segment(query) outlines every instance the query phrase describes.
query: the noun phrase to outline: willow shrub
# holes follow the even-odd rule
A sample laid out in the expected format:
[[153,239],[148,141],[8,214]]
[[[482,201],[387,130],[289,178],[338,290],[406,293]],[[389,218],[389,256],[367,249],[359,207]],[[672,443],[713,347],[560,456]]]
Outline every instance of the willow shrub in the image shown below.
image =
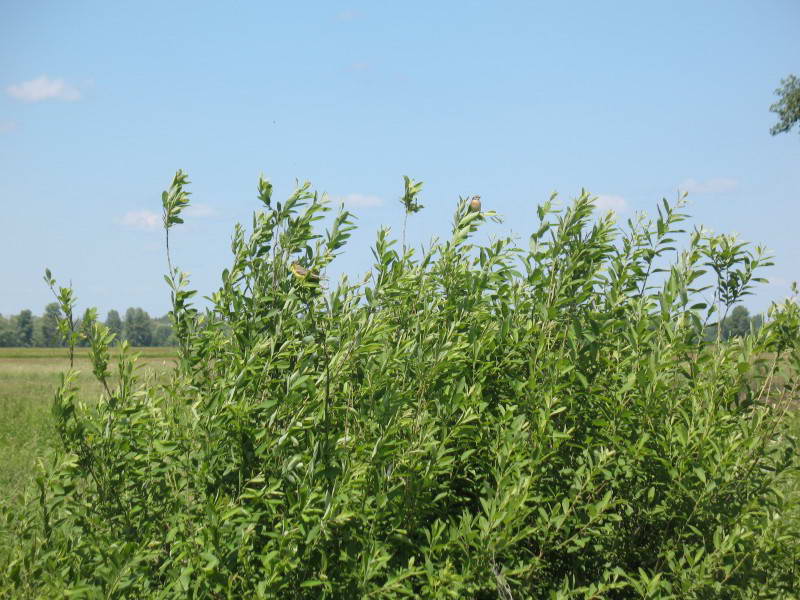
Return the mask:
[[[800,594],[795,446],[784,417],[798,386],[800,310],[793,301],[774,307],[764,329],[731,343],[703,342],[706,331],[749,291],[770,258],[731,237],[681,231],[681,203],[660,205],[657,217],[617,225],[612,215],[596,216],[586,193],[562,211],[545,202],[525,248],[506,238],[476,246],[472,236],[492,212],[473,212],[467,199],[458,202],[450,238],[420,252],[398,246],[385,228],[377,234],[372,271],[364,281],[331,283],[324,274],[354,228],[352,215],[342,210],[324,235],[314,227],[330,208],[304,184],[284,203],[273,202],[271,184],[262,180],[257,188],[262,207],[248,231],[238,226],[232,238],[232,261],[205,311],[193,307],[187,276],[169,263],[173,326],[180,343],[178,364],[167,383],[143,377],[125,344],[117,369],[111,373],[108,346],[113,337],[100,322],[89,328],[94,372],[107,391],[95,406],[77,404],[74,371],[64,374],[54,405],[63,452],[44,470],[28,511],[4,516],[18,543],[4,551],[0,579],[6,593],[22,597],[147,598],[787,598]],[[166,239],[190,200],[181,171],[163,196]],[[53,287],[64,308],[63,335],[75,344],[71,289]],[[418,212],[420,184],[407,179],[403,203],[408,213]]]

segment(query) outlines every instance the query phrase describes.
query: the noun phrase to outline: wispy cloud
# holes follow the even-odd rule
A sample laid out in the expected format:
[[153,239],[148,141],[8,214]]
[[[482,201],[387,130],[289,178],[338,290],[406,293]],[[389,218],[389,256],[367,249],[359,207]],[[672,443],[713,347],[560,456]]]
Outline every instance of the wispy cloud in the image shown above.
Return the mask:
[[12,131],[16,130],[18,125],[15,121],[7,120],[0,120],[0,134],[12,132]]
[[131,229],[150,231],[154,231],[158,229],[162,226],[162,217],[154,212],[145,210],[139,211],[130,211],[124,214],[119,221],[122,225]]
[[701,181],[691,178],[685,180],[678,186],[680,191],[692,194],[716,194],[729,192],[735,190],[738,186],[738,180],[731,178],[713,178]]
[[594,203],[597,209],[605,211],[610,210],[619,213],[624,212],[627,208],[627,202],[624,197],[617,195],[608,195],[602,194],[597,196]]
[[75,101],[80,99],[81,95],[80,91],[76,88],[62,79],[51,79],[46,75],[42,75],[34,79],[16,84],[9,85],[6,89],[7,93],[14,98],[26,102],[37,102],[52,99],[66,101]]
[[358,73],[361,72],[366,72],[372,70],[372,65],[367,62],[353,62],[347,66],[347,71]]
[[330,198],[337,203],[342,202],[346,206],[352,208],[368,208],[380,206],[384,204],[384,200],[377,196],[354,193],[343,196],[334,196]]
[[200,203],[202,204],[193,204],[186,208],[184,212],[186,216],[198,218],[206,218],[216,216],[218,213],[216,209],[209,205]]
[[340,11],[336,14],[335,19],[339,21],[351,21],[361,17],[362,15],[361,11],[350,9]]
[[[133,210],[127,212],[117,219],[117,223],[132,230],[151,231],[159,230],[163,225],[163,219],[162,215],[149,210]],[[215,216],[219,213],[215,208],[207,204],[200,203],[188,206],[183,212],[183,216],[194,219],[210,218]]]

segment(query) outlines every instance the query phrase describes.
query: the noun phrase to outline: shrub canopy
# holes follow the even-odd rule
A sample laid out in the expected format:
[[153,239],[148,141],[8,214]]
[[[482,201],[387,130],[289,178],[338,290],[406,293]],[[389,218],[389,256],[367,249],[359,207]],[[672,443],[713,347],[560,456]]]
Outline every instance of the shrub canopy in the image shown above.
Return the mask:
[[[612,213],[595,217],[592,198],[584,192],[565,210],[545,202],[524,247],[508,237],[478,246],[472,236],[495,213],[471,209],[466,198],[457,205],[450,237],[421,252],[398,245],[383,228],[373,248],[374,268],[364,281],[332,283],[324,274],[354,228],[352,215],[341,210],[323,235],[314,227],[330,208],[305,183],[285,202],[273,202],[271,185],[262,179],[257,188],[262,205],[248,231],[238,225],[232,239],[233,259],[206,311],[193,308],[187,276],[169,263],[173,327],[180,345],[179,362],[167,381],[142,376],[125,344],[115,373],[109,367],[110,332],[98,321],[90,331],[94,372],[107,391],[95,406],[75,403],[74,372],[66,373],[53,403],[63,449],[38,479],[38,496],[30,511],[5,515],[17,530],[17,543],[0,558],[0,589],[30,597],[143,598],[684,598],[797,597],[799,571],[795,445],[784,418],[798,383],[798,307],[792,300],[773,308],[765,327],[730,343],[704,341],[705,330],[747,294],[770,258],[731,237],[681,229],[683,204],[662,203],[655,219],[637,218],[618,226]],[[163,196],[166,237],[189,202],[186,176],[179,172]],[[404,202],[412,227],[421,185],[407,178]],[[75,297],[54,287],[68,318]],[[76,338],[66,321],[61,328],[68,341]]]

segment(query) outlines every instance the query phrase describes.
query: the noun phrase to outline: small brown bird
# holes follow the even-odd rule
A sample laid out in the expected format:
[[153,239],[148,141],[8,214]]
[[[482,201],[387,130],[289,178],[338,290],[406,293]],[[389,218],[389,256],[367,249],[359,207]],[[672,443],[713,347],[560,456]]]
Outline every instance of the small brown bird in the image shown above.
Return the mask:
[[291,264],[291,269],[293,274],[299,279],[308,279],[309,281],[318,282],[320,278],[319,279],[319,274],[303,267],[296,261]]
[[469,204],[469,210],[472,212],[479,212],[481,209],[481,198],[478,194],[472,197],[472,198]]

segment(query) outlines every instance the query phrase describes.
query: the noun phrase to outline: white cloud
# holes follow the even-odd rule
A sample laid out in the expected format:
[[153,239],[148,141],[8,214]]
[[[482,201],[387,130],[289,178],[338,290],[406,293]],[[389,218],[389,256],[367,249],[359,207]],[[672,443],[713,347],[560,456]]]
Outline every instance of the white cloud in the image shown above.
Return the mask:
[[594,203],[597,209],[604,211],[610,210],[616,212],[624,212],[627,208],[627,202],[622,196],[616,195],[606,195],[602,194],[597,196]]
[[156,213],[146,210],[139,211],[128,211],[120,220],[121,224],[129,228],[150,231],[158,230],[162,225],[162,217]]
[[372,195],[359,194],[349,194],[344,196],[331,198],[335,202],[342,202],[345,206],[353,208],[364,208],[377,207],[383,205],[384,202],[382,198]]
[[[149,231],[155,231],[161,229],[163,225],[163,219],[162,215],[149,210],[133,210],[124,214],[117,222],[127,228],[136,230]],[[219,213],[211,205],[202,204],[191,205],[183,211],[183,216],[191,218],[206,218],[215,216]]]
[[729,192],[735,190],[738,186],[738,180],[730,178],[712,178],[704,181],[700,181],[690,178],[683,181],[679,186],[679,191],[691,194],[716,194]]
[[7,133],[11,132],[17,129],[17,122],[9,120],[5,120],[0,122],[0,134]]
[[197,204],[191,205],[185,209],[184,214],[189,217],[202,218],[212,217],[217,215],[217,211],[211,206],[206,204]]
[[81,95],[79,90],[62,79],[50,79],[47,75],[42,75],[37,78],[17,84],[12,84],[6,88],[7,93],[14,98],[26,102],[37,102],[50,99],[54,99],[66,101],[74,101],[80,99]]

